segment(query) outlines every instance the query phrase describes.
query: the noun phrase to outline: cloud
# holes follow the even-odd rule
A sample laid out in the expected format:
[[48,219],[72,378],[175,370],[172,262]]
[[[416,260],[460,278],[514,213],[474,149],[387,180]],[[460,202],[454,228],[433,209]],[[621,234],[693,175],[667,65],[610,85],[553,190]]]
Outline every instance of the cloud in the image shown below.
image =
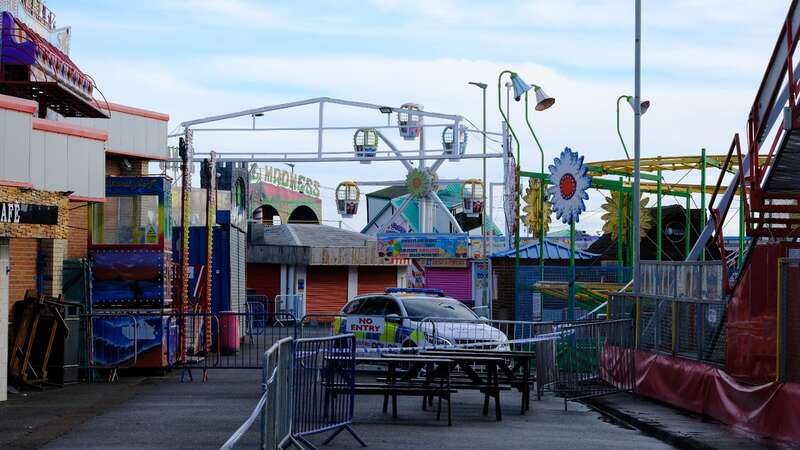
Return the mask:
[[[503,3],[376,0],[367,4],[349,2],[311,3],[192,0],[167,2],[148,0],[136,7],[139,13],[83,11],[75,36],[90,36],[73,47],[73,58],[97,80],[109,100],[167,112],[173,117],[172,126],[184,120],[317,96],[328,96],[393,105],[416,100],[428,110],[467,116],[480,126],[481,92],[466,82],[487,81],[488,121],[490,129],[498,130],[496,74],[511,67],[528,81],[538,83],[558,99],[553,109],[531,114],[548,162],[567,144],[591,160],[618,159],[624,156],[616,134],[615,102],[618,95],[632,93],[633,24],[630,3],[615,0],[513,1]],[[754,15],[752,3],[742,0],[679,0],[645,3],[644,94],[654,105],[643,119],[643,155],[696,154],[701,146],[716,154],[725,150],[734,131],[742,129],[786,5],[759,5],[759,13]],[[199,150],[292,152],[316,150],[316,135],[312,133],[198,134]],[[330,187],[345,179],[373,180],[402,178],[405,170],[399,163],[365,165],[302,164],[297,169]],[[523,121],[522,104],[512,104],[512,124],[522,140],[522,162],[525,169],[538,170],[540,157]],[[316,126],[316,110],[310,108],[257,119],[265,126]],[[326,117],[330,124],[385,124],[385,117],[326,106]],[[478,160],[443,164],[441,177],[466,178],[481,172]],[[333,151],[350,152],[352,131],[325,133]],[[623,104],[622,129],[632,149],[632,115]],[[336,217],[330,190],[323,190],[326,218]],[[490,180],[500,180],[500,162],[489,161]],[[439,146],[439,130],[430,130],[426,137],[430,148]],[[598,228],[599,214],[586,215],[582,227]],[[130,49],[123,58],[106,52],[117,46]],[[480,135],[470,136],[470,152],[480,149]],[[594,194],[588,209],[596,211],[603,198]],[[96,20],[104,24],[90,33],[81,30]],[[357,230],[364,221],[363,213],[349,224]],[[250,118],[235,123],[249,127]]]

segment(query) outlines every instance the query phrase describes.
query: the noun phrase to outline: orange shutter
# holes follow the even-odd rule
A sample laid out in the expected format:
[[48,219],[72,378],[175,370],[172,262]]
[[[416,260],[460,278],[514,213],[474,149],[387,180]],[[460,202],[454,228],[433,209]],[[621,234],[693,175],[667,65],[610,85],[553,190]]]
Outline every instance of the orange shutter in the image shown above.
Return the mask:
[[308,266],[306,276],[306,313],[336,313],[346,304],[347,300],[348,274],[348,268],[340,266]]

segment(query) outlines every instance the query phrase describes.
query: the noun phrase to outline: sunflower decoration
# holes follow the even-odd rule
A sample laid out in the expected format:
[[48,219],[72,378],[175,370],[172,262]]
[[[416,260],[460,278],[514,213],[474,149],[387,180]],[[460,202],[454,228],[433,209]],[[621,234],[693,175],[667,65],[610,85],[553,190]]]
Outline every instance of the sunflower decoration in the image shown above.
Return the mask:
[[[530,179],[525,195],[525,202],[526,206],[522,210],[526,213],[523,217],[523,222],[528,229],[530,234],[535,237],[539,237],[540,227],[542,219],[542,212],[540,207],[541,201],[541,180],[537,179]],[[549,230],[549,225],[551,218],[552,207],[549,201],[545,199],[543,204],[544,208],[544,231],[545,236]]]
[[547,189],[556,217],[566,224],[577,223],[582,212],[586,210],[585,200],[589,198],[587,191],[591,186],[591,177],[587,175],[588,169],[583,163],[584,158],[567,146],[549,167],[550,173],[550,185]]
[[[602,229],[604,233],[610,233],[613,239],[618,239],[618,233],[620,229],[619,219],[620,211],[619,192],[613,192],[611,197],[606,197],[606,203],[601,207],[605,212],[600,218],[605,222]],[[647,206],[650,198],[641,198],[640,203],[640,215],[639,226],[641,235],[645,235],[653,226],[653,220]],[[631,198],[630,194],[624,193],[622,196],[622,225],[623,239],[629,235],[630,230],[631,210],[630,212]]]
[[435,173],[425,168],[416,168],[408,172],[406,179],[407,188],[411,196],[418,198],[424,197],[428,195],[432,192],[437,189],[437,178]]

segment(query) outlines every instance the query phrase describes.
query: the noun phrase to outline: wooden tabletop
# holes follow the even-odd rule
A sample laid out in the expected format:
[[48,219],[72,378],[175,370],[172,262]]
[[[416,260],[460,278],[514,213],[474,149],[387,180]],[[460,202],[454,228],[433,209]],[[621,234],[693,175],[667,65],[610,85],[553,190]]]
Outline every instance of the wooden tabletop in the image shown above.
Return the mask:
[[423,354],[438,355],[480,355],[504,357],[515,358],[531,358],[535,357],[535,352],[519,352],[502,350],[502,351],[482,349],[432,349],[422,351]]
[[453,359],[446,357],[424,357],[405,355],[400,356],[384,357],[374,356],[376,357],[355,357],[356,363],[376,363],[380,364],[395,363],[436,363],[445,364],[454,363]]

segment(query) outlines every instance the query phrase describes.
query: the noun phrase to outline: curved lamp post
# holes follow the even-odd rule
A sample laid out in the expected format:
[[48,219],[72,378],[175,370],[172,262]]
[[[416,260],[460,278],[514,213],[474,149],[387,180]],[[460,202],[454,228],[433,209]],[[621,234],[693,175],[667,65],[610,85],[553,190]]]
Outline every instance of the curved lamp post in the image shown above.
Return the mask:
[[519,287],[520,245],[519,220],[520,205],[518,188],[519,190],[520,154],[520,144],[507,116],[502,107],[502,76],[509,73],[514,93],[514,97],[516,101],[520,100],[522,95],[532,88],[519,77],[517,73],[509,70],[503,70],[498,77],[498,106],[500,113],[507,125],[510,132],[513,137],[516,144],[515,179],[515,211],[514,218],[516,222],[514,226],[515,266],[515,303],[516,305],[519,293],[518,285]]
[[[626,155],[626,158],[630,159],[630,154],[629,156],[628,150],[624,141],[622,135],[620,128],[620,103],[624,98],[630,106],[634,109],[633,100],[634,100],[633,96],[627,95],[622,95],[618,97],[616,105],[616,120],[617,132],[622,145]],[[646,113],[652,103],[648,100],[640,102],[641,114]]]
[[[544,276],[544,239],[545,241],[544,230],[545,213],[544,202],[544,180],[540,180],[540,215],[539,234],[540,250],[539,254],[540,276],[543,281]],[[535,111],[543,111],[549,108],[555,103],[555,99],[546,94],[540,86],[533,84],[532,87],[536,95],[536,102]],[[540,152],[541,158],[541,166],[540,173],[544,174],[544,153],[541,145],[529,119],[528,92],[525,92],[525,119],[528,127]]]
[[[616,123],[618,135],[627,159],[631,159],[622,135],[620,127],[620,104],[623,99],[627,101],[627,102],[635,112],[634,97],[629,95],[620,95],[617,100],[616,107]],[[622,265],[624,260],[620,255],[623,251],[622,244],[622,233],[618,233],[618,253],[619,265]],[[640,109],[642,115],[648,110],[651,105],[651,101],[648,100],[640,102]],[[621,190],[619,194],[618,206],[620,213],[619,221],[621,231],[622,215],[622,206],[623,196]],[[631,210],[638,209],[632,195],[631,200]],[[630,236],[632,243],[634,239],[633,225],[630,228]],[[631,254],[631,264],[633,264],[633,255]],[[633,246],[630,247],[631,252],[633,251]],[[632,223],[636,222],[631,218]]]

